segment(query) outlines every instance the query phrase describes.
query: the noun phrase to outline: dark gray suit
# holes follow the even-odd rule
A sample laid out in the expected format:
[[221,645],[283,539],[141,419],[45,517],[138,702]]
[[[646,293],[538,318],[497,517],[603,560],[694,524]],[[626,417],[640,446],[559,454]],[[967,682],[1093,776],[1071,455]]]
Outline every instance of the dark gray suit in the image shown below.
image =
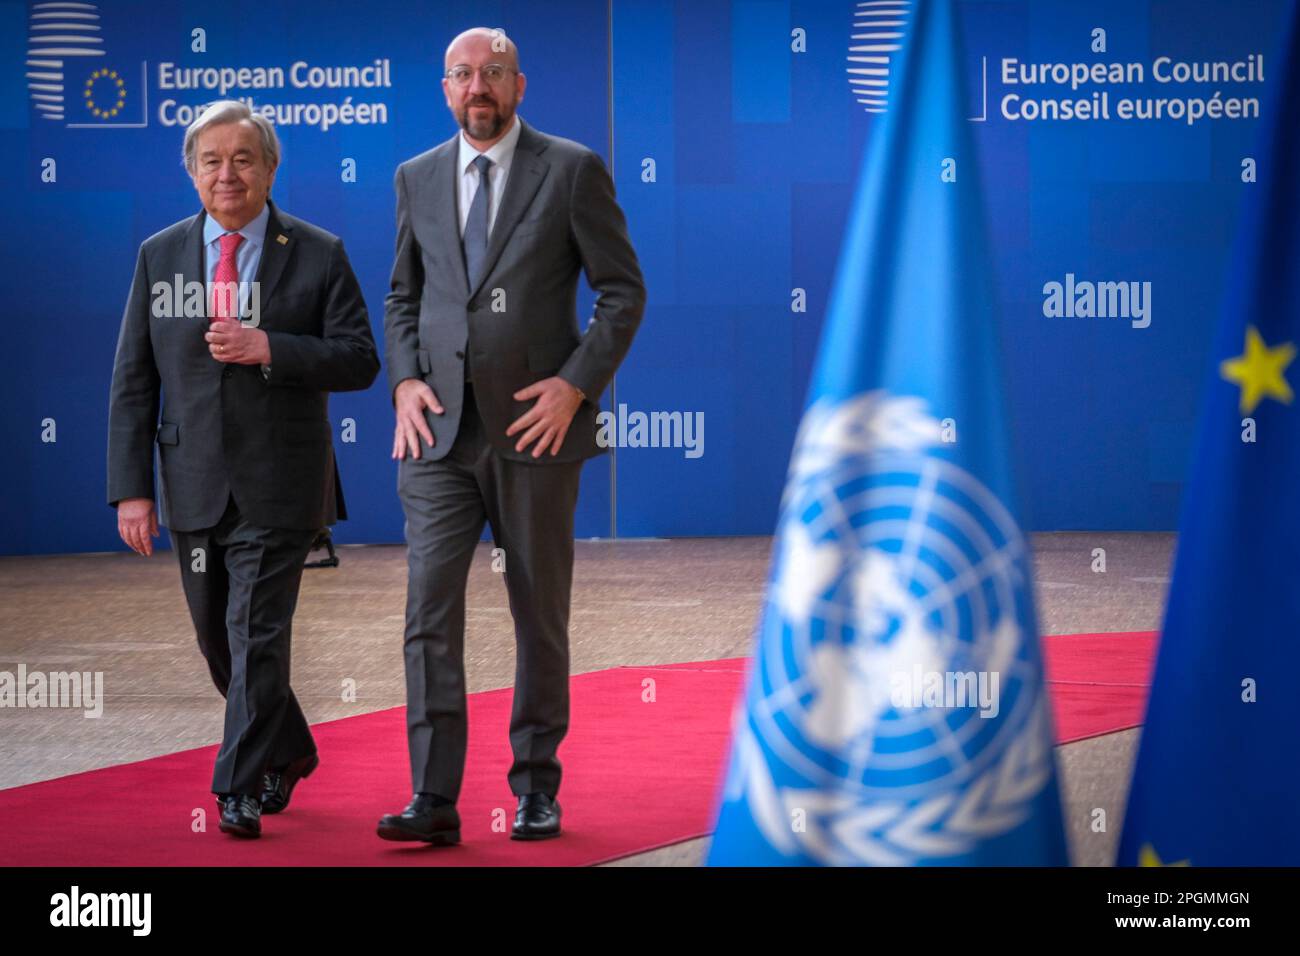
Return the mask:
[[[213,792],[258,794],[263,771],[316,751],[306,720],[289,686],[290,627],[303,565],[316,533],[343,515],[328,412],[328,392],[368,388],[378,373],[378,358],[364,301],[339,238],[271,206],[259,269],[261,327],[268,335],[272,359],[267,377],[259,366],[216,362],[204,338],[209,318],[154,315],[151,305],[154,283],[204,282],[203,213],[172,225],[142,243],[119,337],[110,396],[108,456],[108,503],[128,498],[159,499],[159,521],[170,529],[200,647],[216,686],[227,699],[224,737],[214,773]],[[159,496],[155,495],[154,442],[159,449]],[[195,570],[194,549],[203,549],[203,570]]]
[[[397,212],[396,256],[385,314],[386,355],[391,389],[407,378],[420,378],[434,389],[446,414],[426,414],[436,445],[399,465],[399,492],[405,512],[409,571],[405,639],[409,740],[414,790],[458,798],[467,736],[463,658],[465,591],[469,565],[486,520],[504,553],[506,585],[516,629],[516,674],[510,736],[515,759],[508,778],[515,794],[559,791],[560,765],[555,752],[568,726],[568,624],[573,555],[573,521],[582,461],[603,451],[596,440],[599,399],[631,345],[645,306],[644,284],[609,174],[599,156],[579,143],[537,132],[516,116],[521,131],[488,245],[482,280],[471,288],[466,269],[457,204],[459,135],[400,166],[396,174]],[[533,404],[512,399],[513,392],[557,374],[586,393],[557,456],[517,452],[505,429]],[[595,314],[583,333],[576,322],[576,290],[580,271],[598,294]]]

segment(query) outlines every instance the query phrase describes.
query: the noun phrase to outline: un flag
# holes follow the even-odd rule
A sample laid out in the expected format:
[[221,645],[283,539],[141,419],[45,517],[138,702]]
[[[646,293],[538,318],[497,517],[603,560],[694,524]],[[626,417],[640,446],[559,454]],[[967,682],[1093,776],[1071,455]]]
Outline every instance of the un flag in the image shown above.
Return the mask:
[[796,442],[780,514],[772,571],[743,700],[736,711],[731,757],[708,862],[713,865],[1064,865],[1066,860],[1052,745],[1053,737],[1037,639],[1028,546],[1015,518],[993,303],[976,157],[967,121],[957,18],[951,2],[918,3],[889,82],[888,111],[872,129],[833,289],[809,402]]
[[1300,423],[1290,383],[1300,330],[1300,191],[1296,163],[1300,141],[1300,7],[1294,7],[1277,62],[1278,77],[1255,156],[1257,182],[1243,183],[1245,202],[1201,419],[1196,456],[1186,494],[1175,565],[1154,678],[1118,858],[1120,865],[1300,865],[1300,761],[1297,757],[1296,675],[1300,672]]

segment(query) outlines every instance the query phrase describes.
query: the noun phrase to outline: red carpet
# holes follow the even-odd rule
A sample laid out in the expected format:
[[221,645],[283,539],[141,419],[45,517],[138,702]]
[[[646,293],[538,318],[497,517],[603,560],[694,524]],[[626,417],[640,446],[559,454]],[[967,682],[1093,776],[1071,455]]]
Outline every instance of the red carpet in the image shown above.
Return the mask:
[[1053,708],[1058,743],[1066,743],[1137,726],[1142,723],[1158,634],[1154,632],[1116,632],[1112,633],[1043,636],[1043,647],[1045,666]]
[[[297,789],[289,812],[265,818],[262,839],[239,842],[217,831],[215,804],[206,792],[216,747],[208,747],[0,791],[0,865],[243,865],[582,865],[598,863],[707,834],[728,741],[731,706],[742,684],[744,659],[603,670],[571,678],[572,728],[560,751],[566,771],[560,795],[565,833],[560,839],[530,843],[509,840],[515,802],[505,781],[510,758],[507,736],[511,691],[506,689],[471,695],[469,755],[460,803],[463,844],[452,849],[387,843],[376,838],[373,826],[381,814],[401,808],[410,796],[402,707],[313,726],[322,757],[320,769]],[[1044,640],[1060,741],[1067,742],[1140,724],[1154,642],[1153,634],[1051,636]],[[642,700],[647,678],[655,680],[653,703]],[[208,831],[193,832],[201,809]]]

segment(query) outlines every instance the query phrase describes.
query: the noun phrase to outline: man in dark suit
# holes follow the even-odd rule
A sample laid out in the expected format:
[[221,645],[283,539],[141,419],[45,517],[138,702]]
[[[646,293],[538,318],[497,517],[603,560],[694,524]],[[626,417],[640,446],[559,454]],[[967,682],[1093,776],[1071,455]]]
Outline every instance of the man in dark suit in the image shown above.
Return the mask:
[[[141,245],[118,341],[110,398],[107,499],[117,507],[120,535],[133,550],[149,556],[159,520],[170,529],[200,649],[226,702],[224,733],[213,776],[224,832],[252,838],[261,834],[261,814],[283,811],[297,782],[320,763],[307,721],[290,687],[290,629],[305,560],[318,531],[343,516],[328,413],[328,392],[366,389],[378,374],[379,361],[360,289],[339,238],[279,210],[268,198],[280,156],[274,126],[240,102],[212,104],[187,130],[183,156],[205,210],[150,237]],[[160,517],[154,513],[154,442],[160,455]]]
[[[377,831],[385,839],[454,843],[460,838],[457,810],[467,738],[463,643],[467,571],[486,520],[505,556],[505,580],[516,631],[516,669],[510,739],[514,759],[507,781],[519,801],[511,837],[538,840],[560,834],[558,747],[568,727],[568,636],[575,508],[582,461],[603,451],[597,441],[598,400],[629,348],[645,308],[644,284],[609,174],[597,154],[577,143],[536,131],[515,114],[526,87],[514,44],[499,31],[477,28],[458,35],[446,52],[443,92],[462,133],[400,166],[396,175],[398,235],[385,319],[386,351],[396,416],[393,457],[399,459],[399,491],[405,512],[409,570],[405,638],[409,747],[415,796],[404,811],[384,816]],[[594,317],[581,335],[574,315],[579,270],[598,294]]]

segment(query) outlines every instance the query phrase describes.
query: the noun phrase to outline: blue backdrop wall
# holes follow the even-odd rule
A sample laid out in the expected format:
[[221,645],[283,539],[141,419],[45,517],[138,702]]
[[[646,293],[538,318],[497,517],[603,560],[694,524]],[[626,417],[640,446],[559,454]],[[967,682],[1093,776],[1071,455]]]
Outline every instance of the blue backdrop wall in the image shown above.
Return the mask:
[[[187,112],[222,95],[220,87],[180,88],[187,67],[230,68],[227,95],[277,107],[285,157],[272,195],[288,211],[342,235],[364,290],[378,341],[394,235],[391,178],[396,164],[456,133],[438,86],[443,48],[457,31],[475,24],[503,27],[519,45],[530,86],[519,113],[539,129],[585,142],[609,161],[650,290],[646,321],[605,405],[625,412],[679,412],[704,426],[688,448],[623,448],[586,466],[578,517],[579,536],[769,533],[773,523],[860,157],[876,117],[861,101],[859,4],[842,0],[554,0],[550,2],[236,2],[219,18],[208,4],[103,0],[69,9],[90,13],[103,56],[62,55],[60,101],[33,94],[39,4],[0,1],[0,162],[9,187],[0,194],[5,316],[0,554],[120,549],[104,494],[105,406],[118,325],[137,247],[146,236],[199,209],[178,157]],[[1286,2],[1035,2],[963,3],[972,120],[981,152],[1024,502],[1032,529],[1167,529],[1174,525],[1224,268],[1260,108],[1266,104],[1272,45]],[[352,519],[335,529],[340,542],[401,541],[388,393],[382,380],[368,392],[333,397],[336,448]],[[1045,285],[1072,281],[1138,283],[1143,311],[1110,318],[1053,315]],[[312,67],[369,66],[381,66],[346,86],[314,86]],[[1104,117],[1032,118],[1085,100]]]

